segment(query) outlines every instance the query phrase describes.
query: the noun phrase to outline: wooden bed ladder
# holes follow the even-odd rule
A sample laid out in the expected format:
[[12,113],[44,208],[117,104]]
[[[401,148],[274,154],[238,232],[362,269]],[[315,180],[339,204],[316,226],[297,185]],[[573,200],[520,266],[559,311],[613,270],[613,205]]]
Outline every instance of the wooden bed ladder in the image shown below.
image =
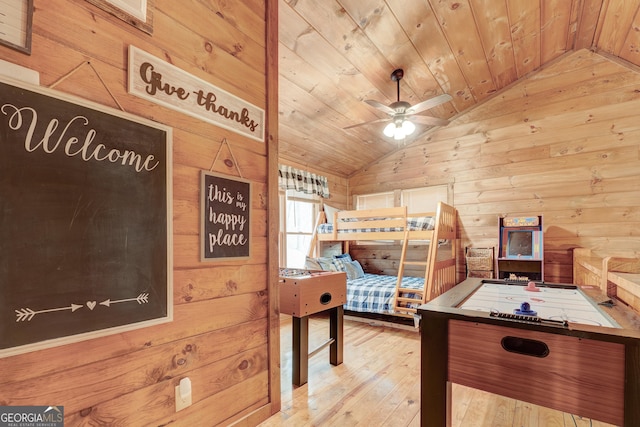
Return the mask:
[[[421,305],[454,286],[456,282],[455,275],[456,261],[455,257],[456,221],[456,213],[454,208],[438,203],[435,215],[437,219],[427,250],[426,258],[422,261],[406,261],[407,251],[409,240],[409,231],[407,226],[405,229],[395,294],[394,311],[399,315],[407,317],[414,317],[418,309],[406,305]],[[402,280],[405,265],[414,265],[423,266],[425,270],[424,279],[424,287],[420,290],[402,288]],[[451,240],[451,257],[438,261],[438,248],[440,239]],[[413,298],[400,295],[404,294],[414,294]]]
[[[402,245],[401,256],[400,258],[394,303],[394,310],[397,315],[409,317],[413,317],[417,310],[416,308],[408,307],[409,304],[418,305],[426,303],[426,295],[428,291],[427,287],[429,272],[429,261],[434,254],[432,254],[433,245],[429,244],[427,248],[428,253],[424,261],[406,261],[408,243],[409,245],[408,227],[405,227],[404,238]],[[404,270],[406,265],[411,265],[422,266],[425,270],[425,281],[422,290],[412,289],[402,287],[402,279],[404,275]],[[414,297],[400,296],[407,293],[414,294]],[[435,239],[435,231],[434,236]]]

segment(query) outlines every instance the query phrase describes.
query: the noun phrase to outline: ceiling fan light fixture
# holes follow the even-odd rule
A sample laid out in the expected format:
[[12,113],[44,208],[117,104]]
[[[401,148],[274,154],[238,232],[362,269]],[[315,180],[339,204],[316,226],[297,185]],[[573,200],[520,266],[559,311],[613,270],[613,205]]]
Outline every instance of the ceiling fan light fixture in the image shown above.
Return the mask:
[[398,121],[393,122],[389,123],[383,130],[383,134],[388,137],[392,137],[396,140],[402,140],[408,135],[412,134],[415,130],[415,125],[410,121],[406,120]]
[[402,124],[402,128],[403,130],[405,135],[409,135],[413,133],[414,132],[416,128],[413,122],[412,122],[408,120],[404,120],[404,121]]
[[388,137],[393,137],[395,133],[396,125],[394,122],[390,122],[392,123],[387,124],[384,129],[383,132],[384,135]]
[[[385,121],[392,121],[383,129],[383,134],[388,137],[392,137],[397,140],[411,134],[415,131],[415,124],[405,118],[437,106],[452,100],[451,96],[447,94],[442,94],[418,103],[413,106],[407,102],[400,100],[400,81],[403,77],[404,73],[402,69],[395,69],[391,75],[391,80],[396,82],[397,92],[397,101],[393,102],[389,105],[385,105],[375,100],[366,99],[365,102],[371,106],[390,115],[385,119],[378,119],[345,127],[344,129],[350,129],[358,126]],[[416,116],[415,120],[420,123],[432,126],[444,126],[448,124],[449,120],[428,116]]]
[[393,137],[394,137],[394,140],[401,140],[405,138],[406,134],[401,122],[397,122],[395,125]]

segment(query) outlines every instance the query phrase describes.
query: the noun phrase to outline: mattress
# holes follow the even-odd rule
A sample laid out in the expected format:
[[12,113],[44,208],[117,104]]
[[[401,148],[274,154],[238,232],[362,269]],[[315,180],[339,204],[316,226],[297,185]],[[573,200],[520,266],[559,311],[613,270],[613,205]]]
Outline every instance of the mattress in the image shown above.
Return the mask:
[[[378,275],[365,273],[364,277],[356,279],[351,279],[347,280],[347,302],[343,309],[352,311],[385,314],[392,314],[393,312],[397,276]],[[424,286],[424,278],[420,277],[404,277],[402,280],[402,287],[410,289],[422,290]],[[415,294],[408,294],[402,296],[413,297]]]

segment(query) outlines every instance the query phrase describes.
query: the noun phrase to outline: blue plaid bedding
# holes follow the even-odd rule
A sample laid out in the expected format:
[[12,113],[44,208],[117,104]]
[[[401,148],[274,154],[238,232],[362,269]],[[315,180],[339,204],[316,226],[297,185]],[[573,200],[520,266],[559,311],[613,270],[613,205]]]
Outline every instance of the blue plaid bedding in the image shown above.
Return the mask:
[[[393,313],[394,300],[395,296],[395,288],[397,280],[397,276],[378,275],[365,273],[365,277],[347,280],[347,302],[344,306],[344,309],[353,311],[386,314]],[[424,283],[424,278],[416,277],[404,277],[402,280],[402,287],[412,289],[423,289]]]
[[[430,216],[428,217],[411,217],[407,219],[407,226],[410,231],[420,231],[433,230],[435,227],[435,217]],[[352,230],[340,230],[341,234],[343,232],[384,232],[403,231],[403,228],[399,227],[389,227],[385,228],[372,228]],[[333,223],[325,223],[318,226],[318,233],[326,234],[333,232]]]

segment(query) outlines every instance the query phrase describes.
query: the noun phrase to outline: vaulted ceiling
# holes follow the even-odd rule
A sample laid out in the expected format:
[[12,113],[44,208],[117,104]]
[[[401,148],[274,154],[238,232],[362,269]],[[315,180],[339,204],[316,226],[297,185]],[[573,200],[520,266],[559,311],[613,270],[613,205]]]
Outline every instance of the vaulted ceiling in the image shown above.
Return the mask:
[[[506,87],[571,51],[587,48],[640,66],[640,0],[279,0],[279,147],[281,159],[347,177],[400,147],[428,134],[434,127],[416,122],[417,131],[399,142],[382,134],[386,122],[374,122],[391,116],[363,101],[372,100],[388,105],[397,100],[397,84],[390,78],[394,69],[403,68],[404,76],[400,82],[400,99],[412,105],[445,93],[451,95],[452,100],[419,114],[450,119],[462,114]],[[353,125],[371,121],[375,123],[343,129]]]

